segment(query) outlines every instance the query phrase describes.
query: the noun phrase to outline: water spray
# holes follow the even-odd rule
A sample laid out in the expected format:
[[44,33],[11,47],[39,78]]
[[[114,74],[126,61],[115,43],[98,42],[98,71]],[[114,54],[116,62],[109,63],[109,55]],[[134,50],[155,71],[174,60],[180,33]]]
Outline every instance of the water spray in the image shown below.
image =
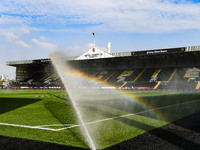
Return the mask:
[[83,134],[84,135],[89,146],[92,150],[96,150],[94,143],[87,128],[85,123],[82,117],[81,113],[78,108],[75,99],[74,101],[74,96],[70,93],[74,93],[73,92],[68,86],[71,86],[69,85],[68,84],[71,79],[70,76],[63,75],[65,74],[64,71],[70,71],[70,68],[65,61],[61,58],[62,55],[56,52],[52,52],[50,55],[51,60],[57,71],[60,77],[66,88],[66,91],[68,94],[72,103],[74,109],[77,115],[77,117],[80,123],[82,128]]
[[[64,56],[56,52],[52,52],[50,56],[54,66],[62,80],[62,81],[65,86],[80,124],[81,124],[81,132],[85,139],[87,144],[90,149],[94,150],[97,148],[103,149],[102,144],[103,143],[109,142],[108,138],[113,138],[113,126],[120,129],[124,127],[121,122],[128,121],[129,123],[129,119],[117,119],[121,116],[140,111],[144,111],[146,109],[137,104],[137,103],[132,96],[124,95],[122,91],[118,91],[114,86],[104,81],[100,81],[93,76],[87,73],[80,71],[80,66],[75,63],[74,67],[72,62],[68,62],[61,56]],[[106,118],[112,118],[117,121],[113,125],[108,122],[99,122],[100,119],[109,120]],[[96,122],[92,124],[87,124],[90,122]]]

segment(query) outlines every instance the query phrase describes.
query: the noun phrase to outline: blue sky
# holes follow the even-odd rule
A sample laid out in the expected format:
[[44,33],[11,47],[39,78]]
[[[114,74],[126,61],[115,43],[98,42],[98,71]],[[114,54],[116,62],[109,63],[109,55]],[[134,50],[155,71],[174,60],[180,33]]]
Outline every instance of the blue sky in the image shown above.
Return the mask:
[[15,74],[15,68],[6,66],[6,61],[33,59],[48,58],[49,51],[58,50],[68,51],[66,52],[71,56],[76,56],[80,55],[90,47],[93,40],[92,32],[95,32],[96,41],[96,45],[102,48],[107,47],[107,42],[111,41],[111,52],[120,52],[166,48],[188,46],[200,45],[200,1],[196,0],[100,0],[61,0],[57,1],[51,0],[1,0],[0,9],[0,54],[0,74],[7,74],[10,78],[14,78]]

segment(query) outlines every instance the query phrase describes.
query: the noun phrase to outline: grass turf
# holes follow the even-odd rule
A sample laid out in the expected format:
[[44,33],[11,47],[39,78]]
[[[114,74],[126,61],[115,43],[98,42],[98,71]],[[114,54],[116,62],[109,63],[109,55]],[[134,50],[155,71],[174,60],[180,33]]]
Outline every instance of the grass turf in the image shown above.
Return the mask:
[[[134,97],[140,104],[146,104],[146,108],[136,105],[133,110],[120,109],[111,104],[95,106],[91,104],[87,107],[83,107],[83,112],[88,115],[88,118],[96,118],[98,120],[115,117],[115,119],[98,123],[99,128],[97,129],[95,124],[88,124],[89,128],[94,130],[95,134],[93,136],[95,139],[97,148],[102,149],[116,144],[123,141],[134,137],[148,131],[189,115],[196,112],[200,111],[200,94],[191,92],[187,93],[179,92],[140,92],[126,91],[125,95],[134,95]],[[32,126],[48,125],[63,124],[78,124],[72,107],[68,97],[65,91],[41,90],[0,90],[0,123],[14,124]],[[26,128],[0,125],[0,135],[43,141],[72,146],[87,148],[84,139],[80,133],[79,127],[72,128],[59,131],[52,131]],[[117,116],[133,113],[144,111],[151,109],[159,108],[164,107],[161,109],[155,110],[150,113],[146,112],[135,115],[123,117],[119,117]],[[49,126],[47,128],[57,129],[65,126]],[[88,119],[88,122],[95,120]],[[166,107],[166,106],[174,105],[170,107]],[[195,102],[191,101],[198,100]]]

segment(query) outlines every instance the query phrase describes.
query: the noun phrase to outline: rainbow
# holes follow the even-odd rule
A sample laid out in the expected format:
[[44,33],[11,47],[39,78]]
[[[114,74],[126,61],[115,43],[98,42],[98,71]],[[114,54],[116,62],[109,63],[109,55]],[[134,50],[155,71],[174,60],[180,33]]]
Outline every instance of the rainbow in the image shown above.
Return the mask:
[[[168,120],[163,114],[159,112],[160,111],[151,105],[146,101],[145,101],[141,98],[137,96],[132,93],[127,93],[126,91],[117,89],[117,88],[112,89],[112,90],[121,95],[127,100],[135,103],[141,108],[152,115],[155,119],[166,121]],[[97,79],[93,78],[95,77],[90,75],[75,69],[68,67],[65,68],[67,69],[62,70],[62,73],[65,75],[72,76],[70,77],[77,78],[81,78],[91,82],[93,82],[101,86],[106,87],[113,87],[113,85],[108,83],[108,82],[96,80]]]

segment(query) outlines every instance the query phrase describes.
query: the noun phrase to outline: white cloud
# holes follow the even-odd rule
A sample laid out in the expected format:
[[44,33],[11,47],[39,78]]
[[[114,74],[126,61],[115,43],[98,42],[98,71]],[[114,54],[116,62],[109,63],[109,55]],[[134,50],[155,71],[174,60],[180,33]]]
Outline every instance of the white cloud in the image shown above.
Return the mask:
[[11,32],[2,32],[4,33],[0,33],[1,35],[5,36],[6,40],[11,43],[14,43],[22,47],[26,48],[30,48],[33,47],[22,40],[20,40],[19,36],[18,36],[15,34]]
[[3,32],[0,34],[4,35],[7,41],[10,42],[14,41],[18,39],[18,35],[17,37],[14,33],[10,32]]
[[16,40],[16,44],[20,45],[22,47],[26,48],[30,48],[33,47],[23,41],[21,40]]
[[34,0],[15,0],[15,6],[12,0],[4,0],[1,3],[0,9],[3,14],[1,19],[0,24],[10,24],[14,23],[19,24],[19,23],[30,24],[34,23],[45,24],[81,24],[89,24],[86,28],[98,30],[115,31],[138,32],[155,32],[175,30],[188,29],[200,29],[200,3],[194,3],[185,1],[167,0],[99,0],[101,1],[93,0],[82,1],[78,0],[61,0],[57,1],[47,0],[38,0],[37,2]]
[[28,29],[30,28],[24,25],[19,26],[21,27],[15,28],[10,29],[11,31],[16,33],[16,34],[21,36],[22,35],[30,34],[31,30],[30,32],[31,29]]
[[30,30],[25,26],[22,26],[18,28],[14,28],[4,29],[0,30],[0,35],[3,35],[9,43],[13,43],[25,48],[31,48],[32,46],[28,44],[24,41],[20,39],[22,35],[23,36],[25,34],[30,34]]
[[0,21],[0,25],[16,24],[20,24],[27,23],[30,22],[25,19],[21,17],[17,16],[2,15],[1,16]]
[[40,36],[40,38],[38,38],[42,41],[45,41],[46,39],[46,37],[44,36]]
[[54,50],[58,47],[54,44],[46,42],[42,42],[36,39],[32,39],[31,41],[38,46],[43,49],[52,50]]

